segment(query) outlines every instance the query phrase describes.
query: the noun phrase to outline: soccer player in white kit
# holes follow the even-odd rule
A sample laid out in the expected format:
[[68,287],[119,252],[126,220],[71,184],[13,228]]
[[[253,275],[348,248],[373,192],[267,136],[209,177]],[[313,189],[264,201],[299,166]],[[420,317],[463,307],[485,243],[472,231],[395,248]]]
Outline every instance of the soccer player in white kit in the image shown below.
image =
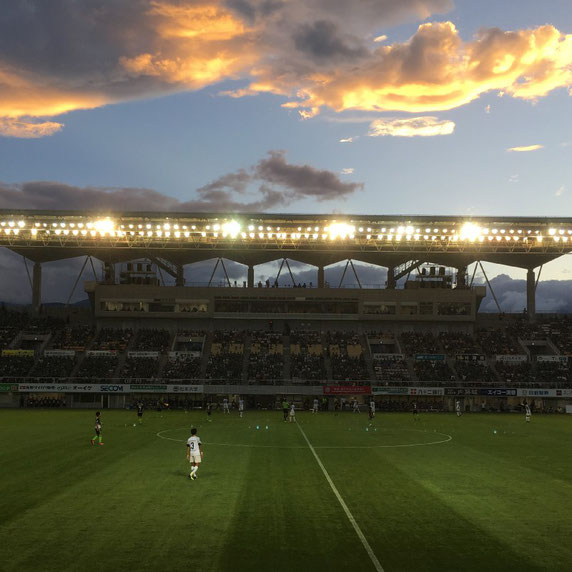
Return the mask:
[[369,419],[372,420],[375,416],[375,401],[372,399],[371,398],[369,405]]
[[197,428],[191,428],[191,437],[188,439],[186,444],[187,450],[186,458],[191,464],[191,471],[188,476],[191,480],[195,480],[198,476],[196,474],[204,456],[204,454],[201,441],[197,434]]
[[227,413],[230,414],[228,398],[224,398],[223,401],[223,413]]
[[241,397],[239,400],[238,410],[239,408],[239,417],[241,418],[243,417],[244,405],[244,401]]
[[296,421],[295,414],[295,407],[293,402],[290,407],[289,416],[289,422],[294,422]]
[[313,414],[318,412],[319,408],[319,402],[317,398],[316,397],[313,401],[313,407],[312,412]]
[[459,400],[456,400],[455,407],[457,416],[461,416],[461,405]]
[[530,422],[531,418],[531,411],[530,407],[528,403],[525,403],[525,419],[527,423]]
[[353,409],[354,413],[360,413],[359,406],[357,399],[354,399],[353,404]]

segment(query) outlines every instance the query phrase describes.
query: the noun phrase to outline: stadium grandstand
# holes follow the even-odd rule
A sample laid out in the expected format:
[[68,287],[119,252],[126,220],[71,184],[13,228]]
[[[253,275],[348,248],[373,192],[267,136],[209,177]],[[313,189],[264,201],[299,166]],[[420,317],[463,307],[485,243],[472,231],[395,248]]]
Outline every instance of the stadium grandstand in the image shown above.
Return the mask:
[[[175,404],[191,398],[195,402],[244,395],[262,407],[273,407],[285,394],[304,404],[317,395],[330,403],[373,395],[383,410],[402,410],[419,398],[427,409],[450,409],[460,396],[466,410],[511,409],[528,396],[539,410],[560,410],[572,403],[572,379],[569,360],[572,353],[572,321],[569,316],[536,315],[535,292],[543,265],[572,251],[572,219],[398,216],[254,215],[128,213],[119,215],[69,212],[1,211],[0,216],[0,244],[30,261],[31,308],[3,308],[0,312],[0,404],[7,407],[43,404],[72,407],[124,407],[135,399],[164,398]],[[527,312],[511,315],[478,313],[487,288],[476,284],[466,269],[485,260],[527,270]],[[85,262],[71,291],[76,289],[86,265],[102,262],[102,278],[83,283],[90,305],[84,310],[44,306],[41,297],[43,263],[82,256]],[[226,278],[222,281],[194,282],[185,278],[185,266],[214,258]],[[354,261],[387,268],[386,284],[363,284]],[[275,278],[255,282],[255,267],[278,259],[281,265]],[[298,261],[314,267],[315,279],[300,284],[288,261]],[[339,285],[325,281],[325,266],[346,261]],[[226,272],[225,259],[245,265],[245,280],[237,282]],[[355,277],[355,286],[345,288],[342,278],[349,273]],[[166,286],[161,274],[171,275],[175,285]]]

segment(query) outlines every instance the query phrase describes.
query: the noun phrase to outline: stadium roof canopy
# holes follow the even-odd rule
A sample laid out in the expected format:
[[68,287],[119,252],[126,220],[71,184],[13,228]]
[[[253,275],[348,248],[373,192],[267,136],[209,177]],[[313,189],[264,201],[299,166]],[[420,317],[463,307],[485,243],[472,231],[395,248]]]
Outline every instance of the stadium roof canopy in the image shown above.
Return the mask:
[[347,258],[390,267],[415,258],[455,267],[462,267],[478,260],[531,269],[572,251],[572,218],[425,216],[403,215],[374,215],[179,213],[125,213],[62,211],[0,210],[0,245],[37,262],[44,262],[87,255],[111,262],[157,256],[179,265],[220,257],[228,258],[249,265],[255,265],[279,258],[290,258],[322,267]]

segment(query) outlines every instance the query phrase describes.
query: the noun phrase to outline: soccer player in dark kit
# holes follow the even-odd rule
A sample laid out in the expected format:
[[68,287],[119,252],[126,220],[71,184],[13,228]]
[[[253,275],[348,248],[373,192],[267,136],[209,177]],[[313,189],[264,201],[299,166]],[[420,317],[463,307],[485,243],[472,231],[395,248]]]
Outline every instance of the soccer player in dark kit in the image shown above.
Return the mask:
[[97,439],[99,445],[103,445],[104,444],[102,440],[102,425],[100,415],[101,415],[99,411],[96,412],[95,425],[95,434],[91,441],[91,444],[94,445]]

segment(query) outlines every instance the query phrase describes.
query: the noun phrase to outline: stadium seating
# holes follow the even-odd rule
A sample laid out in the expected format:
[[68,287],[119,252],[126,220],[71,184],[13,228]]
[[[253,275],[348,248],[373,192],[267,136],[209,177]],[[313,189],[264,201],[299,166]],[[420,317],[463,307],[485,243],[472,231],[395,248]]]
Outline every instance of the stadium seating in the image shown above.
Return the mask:
[[321,332],[300,330],[290,332],[290,347],[291,357],[290,376],[293,382],[299,382],[304,383],[310,381],[327,380],[327,375],[324,358],[324,351]]
[[332,379],[336,381],[354,381],[367,380],[369,376],[365,362],[363,348],[360,335],[353,331],[338,331],[336,332],[328,332],[326,336],[328,354],[330,358],[332,371]]
[[276,330],[218,328],[214,330],[182,329],[174,332],[163,328],[126,329],[103,327],[96,332],[90,324],[65,324],[62,320],[33,319],[24,313],[0,310],[0,350],[6,350],[0,357],[0,376],[4,378],[152,379],[158,381],[176,380],[180,383],[203,382],[208,383],[293,384],[378,383],[385,385],[422,382],[447,385],[470,384],[483,387],[525,386],[566,387],[572,382],[568,358],[572,351],[572,321],[565,319],[547,320],[534,324],[515,318],[476,328],[474,333],[451,331],[436,333],[420,327],[411,332],[390,324],[383,330],[371,330],[364,334],[356,329],[332,328],[325,332],[307,327]]
[[208,361],[205,378],[213,382],[238,383],[242,380],[242,376],[244,357],[244,343],[246,336],[246,332],[237,330],[216,330],[213,334],[213,338],[211,346],[211,353]]
[[253,331],[250,335],[250,348],[247,377],[249,383],[265,383],[269,382],[273,383],[280,382],[284,379],[284,363],[283,342],[282,335],[273,332],[263,331]]

